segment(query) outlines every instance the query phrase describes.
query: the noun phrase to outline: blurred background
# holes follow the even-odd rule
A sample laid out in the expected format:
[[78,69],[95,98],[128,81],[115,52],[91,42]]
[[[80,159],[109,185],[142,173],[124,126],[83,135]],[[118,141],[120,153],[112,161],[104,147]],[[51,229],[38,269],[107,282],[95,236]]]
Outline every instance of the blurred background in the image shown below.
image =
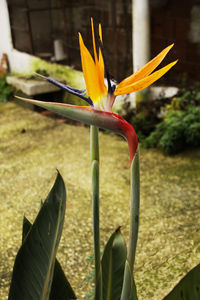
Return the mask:
[[[72,66],[79,70],[81,69],[78,39],[78,32],[81,32],[89,48],[91,47],[91,37],[90,17],[93,17],[96,24],[101,23],[103,28],[103,35],[105,51],[108,62],[112,75],[118,81],[132,73],[132,11],[133,1],[129,0],[79,0],[75,1],[69,0],[2,0],[0,14],[5,16],[1,17],[0,26],[1,37],[0,48],[0,54],[7,53],[9,61],[13,70],[17,69],[9,43],[13,45],[14,49],[36,56],[49,61],[55,61]],[[171,84],[176,85],[181,84],[183,80],[198,80],[200,73],[200,0],[149,0],[149,12],[150,18],[149,22],[150,34],[150,57],[154,56],[171,43],[175,43],[175,47],[166,60],[166,62],[178,58],[179,62],[174,70],[171,71],[167,77],[167,84]],[[11,32],[9,41],[7,32]],[[4,14],[8,8],[8,15]]]

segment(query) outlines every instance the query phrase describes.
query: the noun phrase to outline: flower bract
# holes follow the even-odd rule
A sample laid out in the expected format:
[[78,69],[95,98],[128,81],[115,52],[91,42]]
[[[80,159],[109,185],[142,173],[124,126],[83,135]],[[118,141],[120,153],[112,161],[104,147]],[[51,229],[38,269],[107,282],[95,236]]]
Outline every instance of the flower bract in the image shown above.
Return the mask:
[[[119,115],[112,112],[113,105],[117,96],[120,95],[132,93],[143,89],[154,83],[175,65],[177,61],[175,61],[156,71],[154,71],[162,61],[173,46],[173,44],[167,47],[163,50],[154,58],[138,71],[123,80],[118,84],[116,84],[111,81],[103,49],[103,42],[101,25],[99,25],[98,32],[98,39],[95,38],[95,32],[93,22],[91,18],[92,37],[93,45],[93,57],[90,53],[85,45],[81,34],[79,32],[79,40],[82,68],[86,86],[86,90],[82,90],[68,86],[54,80],[49,77],[43,77],[50,82],[56,85],[70,93],[77,96],[87,102],[91,106],[80,106],[58,103],[45,102],[21,98],[20,99],[33,102],[36,105],[43,107],[70,118],[81,121],[87,124],[93,125],[113,131],[124,136],[128,142],[131,163],[133,159],[138,146],[137,136],[132,126]],[[105,82],[105,76],[107,79],[107,85]]]

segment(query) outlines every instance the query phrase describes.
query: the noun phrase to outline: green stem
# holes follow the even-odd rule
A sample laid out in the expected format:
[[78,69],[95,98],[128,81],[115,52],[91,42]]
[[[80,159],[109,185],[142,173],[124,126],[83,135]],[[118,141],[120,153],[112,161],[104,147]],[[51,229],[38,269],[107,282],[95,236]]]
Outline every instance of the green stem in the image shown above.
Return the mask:
[[138,236],[139,220],[139,216],[140,196],[140,176],[139,155],[139,148],[138,148],[132,162],[130,171],[131,181],[131,191],[130,212],[130,224],[129,233],[128,254],[128,260],[130,268],[131,273],[132,275],[135,259],[136,248]]
[[139,158],[139,148],[138,148],[131,164],[130,172],[131,180],[131,190],[130,213],[130,223],[129,232],[128,253],[127,260],[125,266],[123,283],[121,296],[120,300],[126,300],[128,299],[137,300],[137,295],[135,283],[133,277],[133,270],[135,259],[137,240],[138,236],[139,220],[139,215],[140,193],[140,181]]
[[99,143],[98,134],[99,130],[98,127],[91,125],[90,128],[90,147],[91,157],[91,161],[92,163],[94,159],[95,160],[99,162]]
[[92,180],[92,195],[93,217],[93,227],[94,247],[95,269],[95,300],[101,300],[102,290],[101,266],[100,259],[100,239],[99,218],[99,151],[98,132],[98,128],[94,126],[90,126],[90,144],[91,158]]

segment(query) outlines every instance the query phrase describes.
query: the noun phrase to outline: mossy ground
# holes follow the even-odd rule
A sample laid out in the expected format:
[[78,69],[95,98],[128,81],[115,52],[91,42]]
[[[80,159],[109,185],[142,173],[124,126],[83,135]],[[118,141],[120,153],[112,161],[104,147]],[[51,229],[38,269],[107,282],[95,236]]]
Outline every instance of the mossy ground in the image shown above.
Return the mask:
[[[79,299],[83,298],[87,291],[86,285],[81,286],[80,282],[89,272],[86,261],[92,252],[91,183],[90,174],[89,129],[83,126],[75,126],[63,123],[61,120],[48,118],[23,108],[13,103],[1,104],[0,105],[0,176],[1,180],[0,193],[1,202],[0,211],[1,254],[0,261],[0,299],[7,299],[9,284],[14,258],[21,243],[21,231],[23,215],[27,216],[30,221],[34,220],[40,206],[40,200],[45,198],[51,187],[56,175],[56,167],[60,171],[65,181],[67,189],[67,205],[66,216],[63,233],[58,252],[58,258],[62,265],[68,278],[75,290]],[[200,190],[200,149],[195,149],[173,157],[167,157],[156,150],[141,150],[141,205],[140,228],[135,269],[135,276],[139,299],[145,300],[161,299],[187,271],[200,262]],[[101,234],[102,248],[109,236],[118,225],[122,225],[122,232],[127,238],[128,234],[129,212],[129,161],[127,143],[117,136],[100,133],[101,173],[100,179],[101,189]]]

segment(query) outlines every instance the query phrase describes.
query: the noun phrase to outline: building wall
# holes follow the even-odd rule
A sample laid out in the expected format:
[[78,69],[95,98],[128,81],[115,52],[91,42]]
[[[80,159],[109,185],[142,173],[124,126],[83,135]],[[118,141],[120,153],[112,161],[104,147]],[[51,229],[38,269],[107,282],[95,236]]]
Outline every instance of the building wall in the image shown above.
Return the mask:
[[150,0],[153,5],[151,5],[151,53],[154,55],[167,45],[173,43],[175,44],[174,48],[166,59],[168,61],[179,58],[179,60],[175,68],[169,72],[168,78],[168,82],[181,82],[183,79],[200,81],[200,0],[165,0],[162,6],[162,1]]
[[[196,81],[200,80],[200,0],[149,0],[150,6],[150,28],[151,56],[152,58],[168,45],[174,43],[174,47],[165,59],[161,66],[177,59],[179,60],[177,64],[159,83],[170,84],[174,85],[179,84],[186,80],[191,81]],[[81,31],[87,43],[91,47],[89,42],[90,30],[89,17],[92,15],[96,23],[101,22],[103,27],[103,31],[105,51],[111,73],[117,81],[121,80],[132,72],[132,29],[131,0],[107,0],[97,1],[93,0],[83,1],[80,0],[76,1],[71,1],[70,16],[71,14],[71,29],[74,37],[77,37],[76,32]],[[72,41],[71,35],[69,38],[73,45],[74,50],[72,56],[72,60],[77,67],[79,67],[79,51],[77,47],[78,43],[77,38]]]
[[[67,56],[66,63],[78,69],[81,69],[80,57],[78,39],[78,32],[81,32],[85,43],[88,48],[92,50],[91,37],[90,17],[92,16],[97,26],[100,21],[103,28],[104,50],[111,75],[118,81],[130,74],[132,71],[132,31],[131,0],[70,0],[59,0],[59,3],[63,2],[66,8],[63,12],[66,22],[64,35],[65,49]],[[163,80],[163,82],[170,84],[179,84],[184,79],[199,80],[200,76],[200,0],[150,0],[150,7],[151,19],[150,23],[151,35],[151,57],[153,57],[169,44],[175,43],[175,45],[166,58],[163,65],[175,59],[179,59],[178,64],[168,74]],[[29,68],[30,56],[26,54],[13,49],[6,0],[0,0],[0,32],[1,36],[0,49],[0,54],[7,51],[12,69],[16,71],[23,71]],[[31,0],[26,0],[29,6],[34,5],[34,9],[40,9],[41,5],[41,1]],[[58,28],[62,28],[63,24],[57,24],[55,33],[50,43],[59,36]],[[53,3],[52,5],[59,5],[57,0],[43,1],[43,6],[47,3]],[[44,26],[39,26],[43,35],[45,30]],[[12,0],[8,0],[9,3],[19,3]],[[51,9],[51,16],[56,12]],[[41,18],[37,18],[39,23]],[[19,1],[23,4],[23,0]],[[162,83],[162,78],[159,82]]]
[[118,81],[129,75],[132,71],[132,31],[131,0],[100,0],[102,1],[88,0],[86,1],[80,0],[78,1],[69,1],[71,5],[68,10],[68,19],[69,21],[67,30],[69,38],[68,39],[67,47],[69,62],[70,63],[74,64],[74,66],[80,68],[80,56],[77,32],[81,32],[85,43],[88,48],[92,49],[91,36],[91,31],[90,18],[93,17],[97,33],[98,29],[98,23],[102,24],[104,48],[107,65],[112,76]]
[[30,62],[33,57],[26,53],[20,52],[13,48],[12,38],[10,28],[10,24],[8,10],[7,4],[6,0],[0,0],[0,34],[1,38],[0,45],[0,57],[1,59],[3,53],[7,53],[9,60],[9,64],[12,71],[17,72],[26,72],[30,71],[31,65],[30,67]]

